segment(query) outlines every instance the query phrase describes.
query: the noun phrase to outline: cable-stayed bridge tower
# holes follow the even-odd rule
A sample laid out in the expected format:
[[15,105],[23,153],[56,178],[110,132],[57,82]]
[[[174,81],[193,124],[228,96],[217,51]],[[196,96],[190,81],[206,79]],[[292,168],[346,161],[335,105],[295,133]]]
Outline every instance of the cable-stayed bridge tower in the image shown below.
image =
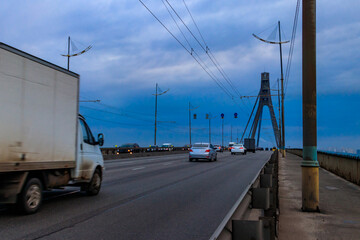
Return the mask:
[[271,91],[270,86],[269,73],[263,72],[261,75],[261,87],[255,103],[249,119],[243,134],[241,141],[242,141],[247,128],[250,121],[254,112],[254,109],[257,107],[256,113],[249,133],[249,138],[255,139],[256,133],[258,129],[257,146],[259,146],[259,141],[260,137],[261,125],[264,105],[269,108],[270,116],[274,133],[275,139],[277,146],[280,146],[280,134],[279,129],[274,110],[271,97]]

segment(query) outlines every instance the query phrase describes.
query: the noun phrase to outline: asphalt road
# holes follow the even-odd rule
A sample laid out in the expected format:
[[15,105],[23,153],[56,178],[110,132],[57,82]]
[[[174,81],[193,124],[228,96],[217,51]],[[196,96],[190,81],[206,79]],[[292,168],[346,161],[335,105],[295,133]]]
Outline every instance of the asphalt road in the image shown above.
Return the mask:
[[11,239],[72,239],[76,240],[83,239],[91,240],[96,239],[147,239],[165,240],[172,239],[208,239],[216,229],[230,209],[264,163],[270,159],[271,151],[262,151],[255,154],[239,155],[233,156],[227,152],[218,154],[218,162],[188,162],[188,154],[181,154],[106,161],[106,170],[101,191],[98,196],[90,197],[75,187],[46,193],[42,208],[36,215],[22,216],[14,213],[5,207],[0,207],[0,239],[4,240]]

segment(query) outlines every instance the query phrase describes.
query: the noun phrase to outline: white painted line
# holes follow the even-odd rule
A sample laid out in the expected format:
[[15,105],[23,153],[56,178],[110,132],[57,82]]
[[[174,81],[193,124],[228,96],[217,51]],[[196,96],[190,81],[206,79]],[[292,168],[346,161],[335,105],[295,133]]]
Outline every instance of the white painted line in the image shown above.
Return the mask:
[[133,164],[135,162],[123,162],[121,163],[116,164],[118,165],[122,165]]
[[162,165],[170,165],[174,163],[171,162],[169,163],[165,163]]
[[134,171],[146,168],[144,167],[140,167],[132,169]]

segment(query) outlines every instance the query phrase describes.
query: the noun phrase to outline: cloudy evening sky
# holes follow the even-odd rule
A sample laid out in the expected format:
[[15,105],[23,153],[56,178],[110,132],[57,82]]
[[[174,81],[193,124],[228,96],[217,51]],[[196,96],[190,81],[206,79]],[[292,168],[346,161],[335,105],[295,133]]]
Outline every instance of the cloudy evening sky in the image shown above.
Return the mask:
[[[100,103],[80,102],[80,112],[85,116],[94,133],[104,132],[106,146],[119,145],[128,142],[136,142],[145,147],[154,143],[154,124],[155,84],[158,83],[161,90],[171,89],[167,93],[158,97],[158,144],[169,142],[179,146],[189,143],[188,114],[189,101],[197,109],[192,112],[197,114],[197,119],[192,119],[193,135],[192,141],[208,141],[208,129],[209,121],[205,119],[205,113],[211,113],[214,118],[211,122],[212,142],[221,144],[221,113],[225,113],[224,126],[224,143],[240,138],[256,98],[240,99],[234,87],[243,96],[256,96],[260,87],[260,74],[265,71],[270,73],[270,85],[277,89],[277,80],[280,76],[279,47],[261,42],[253,37],[254,33],[266,38],[275,27],[277,21],[281,21],[284,40],[291,37],[296,4],[297,0],[254,0],[250,1],[234,0],[185,0],[195,20],[207,45],[233,84],[229,85],[220,74],[196,40],[192,37],[177,16],[173,15],[189,43],[181,33],[161,0],[142,0],[146,5],[185,47],[180,45],[138,0],[61,1],[57,0],[2,0],[0,6],[0,41],[65,68],[68,60],[60,54],[66,54],[68,35],[79,50],[91,44],[93,48],[83,55],[71,58],[69,69],[81,75],[80,100],[101,100]],[[317,0],[317,55],[318,145],[320,149],[360,149],[360,5],[357,0]],[[301,8],[290,75],[287,85],[285,103],[286,146],[302,147],[302,116],[301,33]],[[182,0],[167,0],[201,43],[205,46]],[[268,110],[264,109],[260,145],[264,147],[273,147],[275,143]],[[226,94],[183,47],[200,57],[231,94]],[[287,63],[289,48],[289,43],[283,47],[284,69]],[[239,113],[239,118],[233,119],[234,112]],[[273,97],[273,103],[277,106],[277,97]],[[276,116],[279,109],[275,108]]]

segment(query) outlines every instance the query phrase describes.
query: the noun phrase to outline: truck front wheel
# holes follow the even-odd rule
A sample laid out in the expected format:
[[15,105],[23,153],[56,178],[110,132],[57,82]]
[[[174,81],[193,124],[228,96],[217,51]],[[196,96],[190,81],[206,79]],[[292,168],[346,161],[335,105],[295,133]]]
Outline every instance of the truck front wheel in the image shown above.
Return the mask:
[[24,188],[20,194],[19,196],[18,203],[19,206],[22,211],[27,214],[32,214],[36,212],[40,208],[42,201],[42,194],[43,186],[41,182],[38,178],[32,178],[27,181],[27,182]]
[[89,184],[88,184],[86,189],[86,193],[91,196],[96,195],[100,192],[101,185],[102,179],[100,172],[98,169],[96,169],[92,178]]

